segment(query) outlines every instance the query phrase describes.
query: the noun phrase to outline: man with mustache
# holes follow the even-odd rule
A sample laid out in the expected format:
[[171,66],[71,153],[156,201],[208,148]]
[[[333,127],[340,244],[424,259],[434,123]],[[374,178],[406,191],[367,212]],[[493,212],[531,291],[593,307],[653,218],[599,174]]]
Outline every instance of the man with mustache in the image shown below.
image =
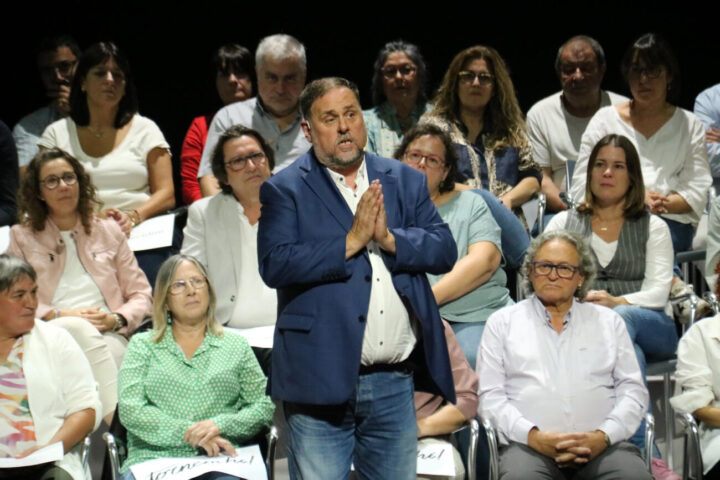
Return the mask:
[[565,167],[566,161],[577,161],[582,136],[590,120],[597,110],[602,107],[627,101],[626,97],[600,88],[606,69],[605,55],[601,46],[595,39],[579,34],[569,39],[559,48],[555,62],[555,69],[562,86],[562,90],[537,102],[528,112],[527,117],[528,136],[533,147],[533,158],[542,168],[542,177],[541,188],[547,199],[547,207],[550,212],[557,212],[569,208],[560,197],[560,192],[566,190]]
[[258,96],[244,101],[231,104],[218,111],[210,125],[198,173],[203,196],[210,196],[220,192],[220,187],[212,171],[212,154],[219,137],[229,128],[234,125],[240,125],[256,130],[271,146],[275,154],[275,172],[279,171],[291,164],[297,157],[306,152],[310,145],[303,134],[300,124],[301,120],[298,99],[306,80],[306,57],[304,45],[290,35],[278,34],[263,38],[258,45],[255,56]]
[[301,93],[302,128],[313,149],[263,184],[259,193],[262,206],[258,235],[258,256],[261,278],[278,292],[278,310],[269,390],[274,399],[283,401],[288,425],[288,457],[291,479],[347,479],[352,462],[359,479],[415,479],[417,430],[412,389],[431,391],[454,403],[455,396],[442,324],[425,272],[449,272],[458,253],[449,229],[439,216],[428,195],[424,176],[399,162],[362,152],[367,138],[356,85],[342,78],[324,78],[310,83]]

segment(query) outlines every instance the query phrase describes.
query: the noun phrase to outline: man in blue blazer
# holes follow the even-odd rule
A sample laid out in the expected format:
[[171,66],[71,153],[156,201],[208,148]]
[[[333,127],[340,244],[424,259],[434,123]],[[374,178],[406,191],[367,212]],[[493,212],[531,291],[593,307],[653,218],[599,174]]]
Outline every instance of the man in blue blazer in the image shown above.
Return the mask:
[[290,476],[294,479],[347,479],[352,462],[359,479],[415,479],[417,427],[413,402],[413,386],[443,395],[450,403],[456,400],[440,316],[425,274],[449,272],[456,260],[456,246],[448,228],[429,199],[424,176],[399,162],[363,153],[366,137],[356,85],[339,77],[313,81],[303,91],[300,101],[304,117],[303,130],[314,148],[263,184],[260,194],[262,208],[258,235],[258,252],[261,277],[278,292],[278,311],[269,390],[274,399],[283,400],[289,428],[288,453]]

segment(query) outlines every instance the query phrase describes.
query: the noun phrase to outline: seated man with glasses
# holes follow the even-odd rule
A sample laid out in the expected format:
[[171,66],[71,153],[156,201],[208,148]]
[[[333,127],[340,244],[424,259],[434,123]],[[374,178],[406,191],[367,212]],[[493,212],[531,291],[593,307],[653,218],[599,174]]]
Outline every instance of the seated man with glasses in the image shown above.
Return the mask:
[[47,126],[59,119],[67,116],[70,111],[69,99],[70,95],[70,85],[73,78],[80,54],[80,49],[75,40],[65,34],[57,37],[45,38],[40,41],[36,50],[36,59],[41,79],[47,97],[51,100],[49,104],[23,117],[15,126],[13,130],[13,135],[17,150],[21,175],[38,150],[38,141]]
[[490,315],[481,341],[477,368],[480,385],[480,413],[494,425],[499,435],[500,451],[500,479],[542,478],[567,479],[613,478],[651,479],[638,449],[627,441],[640,424],[648,405],[648,392],[644,385],[634,350],[622,318],[612,310],[590,303],[579,303],[575,298],[584,296],[595,275],[595,267],[590,249],[578,234],[558,230],[543,233],[531,243],[523,268],[524,278],[534,294],[530,298]]
[[[199,200],[190,206],[181,253],[196,257],[208,270],[210,279],[217,293],[216,318],[222,325],[240,330],[258,327],[267,327],[268,338],[272,336],[276,318],[277,301],[275,291],[266,286],[259,275],[257,255],[257,232],[261,206],[259,196],[260,185],[269,178],[274,165],[274,152],[258,132],[238,124],[225,131],[219,138],[212,156],[212,170],[222,189],[220,194]],[[251,339],[251,344],[266,375],[270,364],[270,349],[253,344],[258,342]]]

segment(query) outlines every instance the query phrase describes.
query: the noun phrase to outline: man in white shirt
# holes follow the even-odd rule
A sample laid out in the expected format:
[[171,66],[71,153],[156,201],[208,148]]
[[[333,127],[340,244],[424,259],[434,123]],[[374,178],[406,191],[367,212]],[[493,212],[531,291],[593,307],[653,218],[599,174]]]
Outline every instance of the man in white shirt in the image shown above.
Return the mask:
[[541,188],[547,199],[547,207],[550,212],[562,211],[568,207],[560,197],[560,192],[566,191],[566,161],[576,162],[578,155],[582,136],[591,118],[600,107],[627,101],[627,98],[600,88],[606,69],[604,50],[597,41],[587,36],[579,35],[569,39],[559,48],[555,62],[555,69],[561,84],[562,90],[538,102],[528,111],[527,118],[528,135],[533,149],[533,157],[543,170],[542,184]]
[[504,479],[547,478],[651,479],[637,448],[626,441],[638,429],[648,405],[648,393],[643,383],[635,353],[622,318],[611,310],[594,304],[576,302],[575,296],[583,297],[595,274],[590,250],[578,235],[562,230],[542,233],[531,245],[523,268],[535,294],[516,305],[499,310],[488,319],[479,350],[477,367],[480,386],[480,414],[491,421],[498,431],[500,444],[500,477]]
[[282,170],[310,148],[310,143],[305,137],[300,125],[302,118],[298,101],[306,79],[306,55],[304,45],[290,35],[278,34],[263,38],[258,45],[255,56],[258,93],[258,97],[228,105],[217,112],[210,125],[198,172],[203,197],[210,196],[220,192],[220,188],[212,172],[211,158],[219,137],[232,125],[241,125],[258,131],[273,149],[275,156],[275,172]]

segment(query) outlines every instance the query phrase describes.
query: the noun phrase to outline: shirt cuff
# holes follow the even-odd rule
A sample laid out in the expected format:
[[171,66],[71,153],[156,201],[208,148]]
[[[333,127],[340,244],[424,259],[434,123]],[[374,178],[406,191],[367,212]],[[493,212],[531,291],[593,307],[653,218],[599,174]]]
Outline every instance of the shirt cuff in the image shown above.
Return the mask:
[[524,418],[519,418],[512,427],[509,435],[509,439],[514,442],[520,443],[526,445],[528,444],[528,433],[536,426],[531,422]]
[[625,428],[613,420],[609,419],[603,422],[597,429],[601,430],[607,434],[610,439],[612,445],[613,444],[626,440],[629,436],[625,435]]

